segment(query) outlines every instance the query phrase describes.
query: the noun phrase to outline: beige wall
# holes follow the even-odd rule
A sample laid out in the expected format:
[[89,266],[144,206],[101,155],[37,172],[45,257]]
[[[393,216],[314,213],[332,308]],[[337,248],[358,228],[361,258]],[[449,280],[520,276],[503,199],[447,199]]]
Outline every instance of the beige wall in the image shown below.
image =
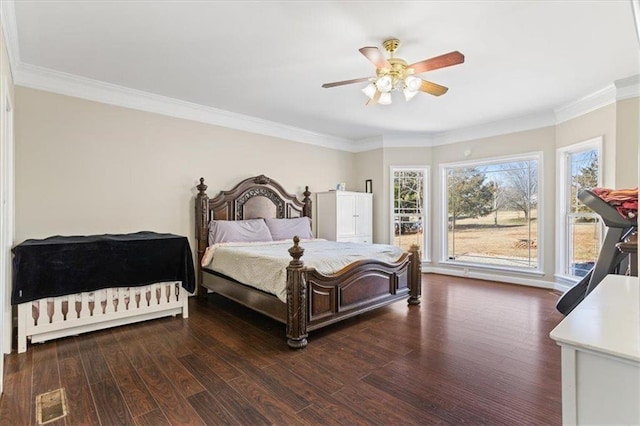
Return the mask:
[[388,222],[386,220],[385,213],[388,209],[389,204],[388,197],[388,190],[386,189],[384,177],[383,154],[382,148],[358,153],[354,155],[354,168],[356,176],[356,183],[352,190],[360,191],[364,191],[365,180],[372,179],[373,197],[373,210],[375,213],[373,216],[373,241],[376,243],[387,243],[387,241],[381,239],[380,230],[384,228]]
[[247,177],[264,174],[278,181],[289,191],[301,194],[307,184],[313,192],[334,188],[336,182],[354,182],[354,154],[135,110],[108,105],[17,86],[16,91],[16,239],[39,238],[59,234],[63,235],[130,232],[148,230],[194,236],[193,212],[195,187],[201,175],[209,187],[208,193],[211,197]]
[[640,103],[639,97],[616,102],[571,120],[556,125],[556,144],[558,148],[588,140],[599,136],[603,136],[603,186],[614,188],[634,187],[638,185],[638,154]]
[[556,125],[556,147],[560,148],[602,136],[603,140],[603,146],[602,183],[604,187],[617,187],[616,178],[616,104],[613,103],[578,117]]
[[616,143],[615,186],[619,188],[632,188],[638,186],[638,151],[640,135],[640,98],[633,98],[616,102]]

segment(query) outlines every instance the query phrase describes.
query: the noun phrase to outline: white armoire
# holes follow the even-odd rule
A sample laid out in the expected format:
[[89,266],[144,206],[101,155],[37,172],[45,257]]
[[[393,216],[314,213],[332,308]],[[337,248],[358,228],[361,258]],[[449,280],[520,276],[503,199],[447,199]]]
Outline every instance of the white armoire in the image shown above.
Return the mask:
[[335,241],[340,241],[372,243],[372,193],[367,193],[344,191],[317,192],[317,214],[316,219],[317,237]]

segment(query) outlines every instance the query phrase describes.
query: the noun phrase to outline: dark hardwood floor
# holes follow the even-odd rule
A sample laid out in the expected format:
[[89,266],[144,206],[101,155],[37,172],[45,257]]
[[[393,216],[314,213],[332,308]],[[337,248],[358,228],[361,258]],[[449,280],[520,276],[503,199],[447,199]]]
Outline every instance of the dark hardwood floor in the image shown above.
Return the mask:
[[68,398],[68,415],[51,425],[274,424],[319,424],[368,425],[447,424],[536,425],[561,424],[560,349],[547,335],[563,317],[554,308],[558,295],[549,290],[435,275],[424,275],[422,304],[414,307],[401,302],[310,334],[308,348],[298,351],[289,350],[284,340],[284,326],[212,294],[206,301],[191,298],[189,319],[165,318],[30,346],[26,354],[11,354],[6,358],[4,392],[0,405],[0,423],[4,425],[36,424],[34,400],[37,394],[64,387]]

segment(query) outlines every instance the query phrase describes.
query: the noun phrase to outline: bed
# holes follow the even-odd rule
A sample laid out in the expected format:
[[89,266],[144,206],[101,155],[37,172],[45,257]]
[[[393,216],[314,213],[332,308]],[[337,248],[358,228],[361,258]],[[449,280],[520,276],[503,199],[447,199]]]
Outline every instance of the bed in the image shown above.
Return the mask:
[[[312,204],[308,187],[303,191],[303,201],[284,190],[280,184],[265,175],[260,175],[243,180],[230,190],[221,192],[212,199],[206,194],[207,186],[201,177],[195,202],[195,215],[197,254],[197,271],[198,295],[204,297],[212,291],[272,318],[286,325],[286,339],[288,346],[295,349],[304,348],[307,344],[308,332],[406,298],[411,306],[419,304],[421,295],[420,258],[418,247],[414,246],[392,263],[378,260],[357,260],[333,274],[323,274],[314,268],[305,266],[304,259],[305,241],[294,238],[288,251],[291,259],[285,269],[286,289],[285,302],[275,295],[242,283],[201,265],[209,244],[209,226],[211,221],[244,221],[269,218],[288,219],[312,216]],[[241,266],[251,262],[242,260],[237,262]]]

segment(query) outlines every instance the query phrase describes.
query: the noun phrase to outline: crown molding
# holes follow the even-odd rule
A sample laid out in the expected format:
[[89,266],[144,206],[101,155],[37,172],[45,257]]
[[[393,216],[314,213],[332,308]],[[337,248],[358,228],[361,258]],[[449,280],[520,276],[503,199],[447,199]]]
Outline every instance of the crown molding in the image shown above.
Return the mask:
[[322,134],[283,124],[171,98],[74,75],[31,65],[19,64],[17,68],[15,84],[26,87],[123,107],[155,113],[255,133],[341,150],[349,151],[353,148],[350,140]]
[[569,103],[559,107],[554,110],[556,117],[556,125],[586,114],[613,103],[617,101],[636,97],[640,97],[640,75],[634,75],[626,78],[617,80],[611,84],[595,92]]
[[356,140],[353,143],[351,151],[354,152],[363,152],[378,149],[384,148],[384,136],[382,135],[377,136]]
[[426,133],[417,135],[385,134],[355,141],[322,134],[287,125],[162,96],[40,67],[19,63],[15,65],[14,84],[117,106],[125,107],[259,134],[350,152],[360,152],[384,148],[431,147],[525,131],[559,124],[620,100],[640,96],[640,76],[634,76],[620,80],[592,94],[552,111],[507,119],[440,133]]
[[613,83],[616,89],[616,100],[623,100],[631,98],[640,97],[640,75],[635,75],[628,78],[617,80]]
[[431,147],[433,144],[433,135],[429,133],[415,134],[404,134],[392,133],[390,134],[385,134],[383,138],[383,146],[386,148],[399,148],[422,147]]
[[382,148],[428,147],[447,144],[529,130],[555,124],[553,113],[544,113],[498,121],[441,133],[413,135],[387,134],[355,141],[323,134],[283,124],[150,93],[117,85],[31,65],[19,63],[16,68],[14,84],[17,85],[122,107],[145,111],[249,132],[350,152],[359,152]]
[[354,152],[361,152],[375,149],[390,148],[431,147],[496,136],[552,126],[556,124],[554,113],[550,111],[542,113],[512,118],[478,125],[446,132],[405,135],[401,134],[388,134],[354,141]]
[[616,89],[614,84],[610,84],[604,88],[590,94],[581,98],[561,106],[554,110],[556,118],[556,125],[581,116],[613,103],[616,101]]
[[421,147],[428,147],[432,146],[432,137],[429,133],[406,135],[394,133],[389,133],[373,137],[363,139],[355,140],[352,151],[355,152],[361,152],[384,148],[398,148]]
[[431,147],[431,135],[427,133],[415,135],[406,135],[390,133],[363,139],[355,140],[353,144],[352,152],[361,152],[385,148],[397,148],[420,147]]
[[432,136],[432,146],[444,145],[471,140],[491,137],[546,127],[555,125],[555,115],[550,111],[511,118],[493,122],[481,124],[451,131],[439,133]]

